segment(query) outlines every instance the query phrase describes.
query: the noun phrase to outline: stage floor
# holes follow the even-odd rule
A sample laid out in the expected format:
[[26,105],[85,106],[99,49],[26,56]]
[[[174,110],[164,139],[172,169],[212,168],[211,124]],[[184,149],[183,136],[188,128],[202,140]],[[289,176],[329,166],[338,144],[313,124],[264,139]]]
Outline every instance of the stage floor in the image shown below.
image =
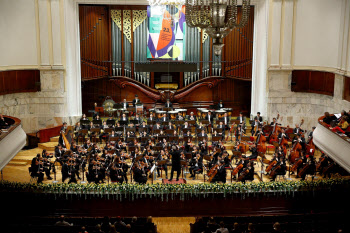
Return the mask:
[[[10,181],[23,182],[30,182],[30,178],[28,170],[30,166],[31,161],[36,154],[42,152],[42,148],[36,148],[29,150],[24,150],[20,151],[8,165],[3,169],[2,174],[2,179]],[[261,162],[255,162],[255,171],[254,182],[259,182],[261,181],[266,182],[270,181],[270,177],[260,172],[266,169],[267,164],[263,164],[263,169]],[[205,180],[203,174],[197,174],[194,180],[192,177],[191,179],[187,169],[184,169],[184,174],[181,174],[180,178],[186,179],[186,183],[190,184],[194,184],[207,182],[208,177],[206,175]],[[54,177],[54,174],[51,174],[52,178],[60,183],[62,182],[61,166],[56,166],[56,177]],[[149,178],[148,179],[147,183],[162,183],[162,179],[166,178],[164,170],[161,177]],[[224,144],[228,151],[230,155],[232,154],[233,142],[228,142]],[[296,175],[289,175],[288,172],[286,173],[285,180],[294,180],[292,181],[300,180],[300,178],[296,178]],[[227,170],[227,183],[231,183],[231,170]],[[48,180],[45,174],[45,177],[43,183],[52,183],[54,180]],[[316,151],[315,156],[317,161],[321,153],[318,151]],[[266,158],[270,160],[272,158],[272,154],[266,154]],[[318,173],[313,179],[323,179]],[[130,172],[128,172],[128,181],[133,182],[131,179]],[[168,167],[168,179],[170,176],[171,167]],[[312,177],[307,174],[306,179],[311,181]],[[276,180],[280,181],[284,180],[283,178],[278,176]],[[78,180],[79,184],[83,180]],[[177,177],[174,173],[174,179]],[[68,183],[68,179],[64,182]],[[235,160],[233,164],[237,163]],[[154,176],[157,176],[156,172]],[[232,182],[236,182],[234,179]],[[235,165],[232,166],[235,168]],[[207,162],[203,162],[206,164]]]

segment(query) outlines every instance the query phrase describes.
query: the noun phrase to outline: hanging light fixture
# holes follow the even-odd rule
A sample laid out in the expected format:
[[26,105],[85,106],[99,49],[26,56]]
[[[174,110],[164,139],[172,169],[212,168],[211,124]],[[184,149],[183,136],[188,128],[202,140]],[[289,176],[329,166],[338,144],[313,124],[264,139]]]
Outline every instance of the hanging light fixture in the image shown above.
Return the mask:
[[213,40],[214,53],[218,56],[221,55],[222,49],[224,45],[223,38],[229,34],[233,29],[237,27],[242,28],[247,24],[249,16],[250,8],[250,0],[242,0],[242,16],[240,20],[238,20],[237,13],[237,0],[186,0],[185,6],[186,8],[186,22],[189,27],[198,27],[206,31],[206,32]]

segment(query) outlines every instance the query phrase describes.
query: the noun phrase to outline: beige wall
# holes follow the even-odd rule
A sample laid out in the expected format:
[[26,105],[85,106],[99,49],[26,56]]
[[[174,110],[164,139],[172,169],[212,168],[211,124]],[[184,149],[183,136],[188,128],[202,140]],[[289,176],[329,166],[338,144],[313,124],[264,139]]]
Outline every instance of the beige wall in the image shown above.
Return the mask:
[[2,0],[0,3],[0,55],[0,67],[17,66],[17,65],[26,66],[37,66],[38,62],[37,38],[35,10],[35,0]]
[[350,76],[350,36],[349,32],[350,14],[350,0],[271,0],[269,10],[269,29],[268,52],[268,70],[278,70],[307,69],[328,71]]
[[316,126],[318,118],[324,114],[327,111],[331,113],[340,113],[342,109],[348,111],[350,108],[350,102],[346,101],[342,99],[343,95],[344,76],[336,75],[335,79],[334,96],[330,96],[310,93],[299,93],[291,91],[291,71],[270,71],[268,75],[268,103],[267,105],[268,109],[269,123],[278,113],[284,118],[281,122],[283,126],[288,125],[293,128],[296,124],[301,122],[301,119],[305,119],[304,128],[311,131],[312,126]]

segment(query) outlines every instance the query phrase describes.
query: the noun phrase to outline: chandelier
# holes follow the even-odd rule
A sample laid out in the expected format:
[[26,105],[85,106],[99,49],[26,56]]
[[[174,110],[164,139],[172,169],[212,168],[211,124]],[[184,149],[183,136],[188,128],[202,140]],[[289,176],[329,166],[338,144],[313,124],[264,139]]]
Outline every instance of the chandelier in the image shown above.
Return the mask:
[[186,8],[186,22],[189,27],[198,27],[206,31],[209,37],[213,38],[213,46],[215,55],[220,56],[221,52],[224,45],[223,38],[229,34],[235,27],[242,28],[247,24],[249,16],[250,8],[250,0],[242,0],[242,15],[240,20],[238,20],[237,13],[237,0],[186,0],[185,6]]

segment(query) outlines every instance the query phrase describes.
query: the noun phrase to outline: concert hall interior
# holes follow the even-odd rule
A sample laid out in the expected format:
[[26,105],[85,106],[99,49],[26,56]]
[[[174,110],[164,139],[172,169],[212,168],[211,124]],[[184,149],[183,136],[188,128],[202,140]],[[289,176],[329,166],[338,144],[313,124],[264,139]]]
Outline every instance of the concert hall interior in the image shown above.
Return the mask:
[[208,232],[349,232],[348,209],[350,184],[350,0],[0,0],[0,199],[4,204],[1,232],[105,232],[135,233]]

